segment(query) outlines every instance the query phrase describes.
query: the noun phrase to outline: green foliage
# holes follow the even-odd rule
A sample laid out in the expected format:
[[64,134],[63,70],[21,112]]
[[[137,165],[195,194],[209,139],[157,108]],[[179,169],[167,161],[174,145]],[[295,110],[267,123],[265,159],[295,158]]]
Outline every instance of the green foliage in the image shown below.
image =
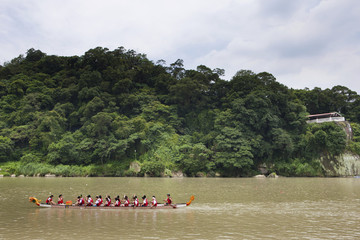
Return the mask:
[[276,163],[272,170],[273,171],[282,176],[288,176],[307,177],[322,176],[324,175],[319,161],[317,160],[307,161],[303,159],[299,159],[297,158],[293,160],[292,159],[291,163],[285,162],[280,162]]
[[184,144],[180,146],[179,151],[179,157],[177,161],[179,166],[187,176],[195,176],[199,172],[209,172],[215,169],[215,163],[211,158],[212,154],[213,154],[211,150],[207,149],[205,145],[200,143],[195,144]]
[[8,137],[0,136],[0,162],[3,162],[12,160],[12,155],[14,151],[14,144],[12,140]]
[[355,153],[359,155],[360,155],[360,124],[356,123],[352,123],[351,125],[353,137],[353,141],[350,142],[348,147],[350,151]]
[[152,177],[160,177],[164,175],[165,168],[165,164],[159,161],[154,161],[148,162],[150,161],[146,161],[142,163],[141,167],[141,171],[142,173]]
[[20,162],[21,160],[22,164],[33,163],[39,163],[41,160],[41,156],[38,156],[38,154],[30,153],[24,155],[20,158]]
[[[339,86],[323,90],[319,88],[299,90],[290,89],[276,81],[275,76],[265,72],[257,73],[247,70],[239,70],[230,81],[223,81],[224,69],[210,69],[202,64],[193,70],[185,70],[183,60],[179,59],[168,66],[162,59],[155,64],[144,55],[121,47],[111,51],[106,48],[98,47],[87,51],[84,55],[68,57],[50,56],[38,50],[29,49],[25,57],[21,55],[0,67],[0,162],[17,161],[14,165],[8,162],[6,174],[21,173],[28,175],[44,175],[48,173],[65,176],[171,176],[173,171],[182,171],[188,176],[213,176],[217,173],[227,176],[251,176],[263,162],[274,168],[277,173],[292,176],[320,176],[315,159],[322,154],[333,156],[341,154],[346,148],[345,132],[334,123],[306,124],[307,114],[339,111],[353,121],[360,122],[360,98],[356,93],[345,87]],[[354,140],[349,143],[347,149],[360,154],[360,128],[354,124]],[[140,174],[129,168],[129,162],[139,161],[142,169]]]
[[309,124],[305,134],[303,135],[299,144],[300,153],[304,154],[307,158],[312,159],[318,157],[321,152],[325,152],[330,154],[332,156],[336,156],[340,154],[345,150],[346,146],[346,134],[342,128],[335,123],[331,122],[319,124]]

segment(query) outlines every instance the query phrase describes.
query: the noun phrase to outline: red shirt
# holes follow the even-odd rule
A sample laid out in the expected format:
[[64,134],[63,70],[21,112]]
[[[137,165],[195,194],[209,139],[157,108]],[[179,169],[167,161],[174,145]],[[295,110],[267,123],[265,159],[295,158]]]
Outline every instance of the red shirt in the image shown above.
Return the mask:
[[168,197],[166,201],[168,203],[166,204],[171,204],[172,202],[172,200]]
[[92,206],[93,204],[93,200],[90,196],[90,198],[88,198],[88,201],[87,206]]
[[111,202],[111,199],[109,198],[107,198],[107,204],[104,205],[106,206],[110,206]]
[[52,203],[52,198],[50,197],[46,200],[46,204],[50,204],[51,201]]
[[58,199],[58,204],[63,204],[63,198],[62,197]]
[[126,207],[130,206],[129,205],[129,201],[130,200],[126,199],[124,205]]
[[121,203],[121,202],[122,201],[118,200],[116,201],[114,206],[117,207],[119,207]]
[[139,202],[137,198],[136,198],[134,202],[134,206],[137,207],[139,206]]

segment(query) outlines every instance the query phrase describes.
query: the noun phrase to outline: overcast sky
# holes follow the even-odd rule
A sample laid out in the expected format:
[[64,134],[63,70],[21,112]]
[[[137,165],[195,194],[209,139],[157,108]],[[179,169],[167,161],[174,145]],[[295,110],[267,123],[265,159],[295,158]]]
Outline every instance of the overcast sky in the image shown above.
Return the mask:
[[168,65],[182,58],[186,69],[194,69],[199,65],[205,65],[212,69],[221,68],[225,70],[224,79],[230,80],[238,70],[245,69],[258,73],[265,71],[274,75],[278,81],[289,87],[298,89],[320,87],[324,89],[338,85],[342,85],[360,93],[360,0],[175,0],[104,0],[100,1],[90,0],[0,0],[0,65],[12,59],[32,48],[38,49],[49,55],[69,56],[82,55],[88,50],[100,46],[113,50],[121,46],[147,55],[149,59],[155,62],[163,58]]

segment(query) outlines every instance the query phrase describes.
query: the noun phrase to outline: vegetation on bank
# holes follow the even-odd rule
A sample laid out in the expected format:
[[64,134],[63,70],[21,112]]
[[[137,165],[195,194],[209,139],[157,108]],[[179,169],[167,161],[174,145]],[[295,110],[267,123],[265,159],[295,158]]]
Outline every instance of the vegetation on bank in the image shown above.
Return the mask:
[[[121,47],[112,51],[99,47],[88,51],[82,56],[65,57],[48,55],[39,50],[29,49],[25,56],[21,55],[0,67],[0,174],[44,175],[48,173],[65,176],[170,176],[175,172],[182,172],[187,176],[251,176],[257,174],[259,166],[264,164],[272,171],[284,176],[321,176],[325,173],[317,160],[321,154],[336,156],[346,151],[360,153],[360,131],[357,123],[360,119],[360,96],[342,85],[323,90],[319,88],[298,90],[290,89],[276,81],[275,76],[265,72],[257,73],[247,70],[240,70],[228,81],[222,79],[224,69],[211,69],[203,65],[187,70],[180,59],[169,65],[161,60],[155,63],[147,59],[145,55]],[[340,111],[352,124],[355,134],[354,141],[347,145],[345,132],[336,123],[306,124],[307,114]],[[141,172],[129,167],[134,160],[141,168]]]

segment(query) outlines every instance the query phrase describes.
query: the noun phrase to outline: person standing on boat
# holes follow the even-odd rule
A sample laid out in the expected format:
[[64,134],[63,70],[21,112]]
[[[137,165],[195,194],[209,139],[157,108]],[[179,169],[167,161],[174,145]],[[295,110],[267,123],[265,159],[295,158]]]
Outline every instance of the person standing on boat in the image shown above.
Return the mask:
[[129,202],[128,196],[125,195],[124,198],[124,207],[128,207],[130,203],[130,200]]
[[110,206],[111,204],[111,198],[108,194],[105,199],[106,199],[105,204],[105,206]]
[[171,205],[172,203],[172,197],[171,199],[170,194],[167,194],[167,199],[164,199],[165,205]]
[[53,199],[53,195],[51,195],[47,198],[46,203],[46,204],[51,205],[55,205],[55,202],[54,204],[52,197]]
[[132,197],[134,198],[134,207],[139,207],[140,205],[139,201],[137,197],[137,196]]
[[64,204],[62,194],[60,194],[58,198],[58,204]]
[[151,203],[151,207],[157,207],[157,201],[155,196],[153,196],[152,199]]
[[118,195],[115,199],[115,203],[114,206],[116,207],[120,207],[121,203],[120,198]]
[[86,199],[87,205],[88,206],[92,206],[93,204],[93,200],[89,194]]
[[143,207],[147,207],[148,205],[148,201],[146,197],[146,195],[144,195],[143,198],[142,196],[143,202],[141,206]]

